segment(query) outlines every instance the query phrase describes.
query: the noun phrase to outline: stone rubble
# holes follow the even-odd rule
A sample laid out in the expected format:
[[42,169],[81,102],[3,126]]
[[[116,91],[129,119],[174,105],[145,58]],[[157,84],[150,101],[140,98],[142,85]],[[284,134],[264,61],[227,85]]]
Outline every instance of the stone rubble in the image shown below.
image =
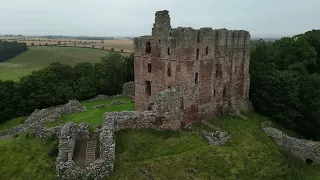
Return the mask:
[[101,104],[93,106],[93,110],[94,108],[95,110],[98,109],[105,107],[119,105],[126,103],[125,102],[120,100],[116,100],[116,101],[111,102],[113,103],[107,104]]

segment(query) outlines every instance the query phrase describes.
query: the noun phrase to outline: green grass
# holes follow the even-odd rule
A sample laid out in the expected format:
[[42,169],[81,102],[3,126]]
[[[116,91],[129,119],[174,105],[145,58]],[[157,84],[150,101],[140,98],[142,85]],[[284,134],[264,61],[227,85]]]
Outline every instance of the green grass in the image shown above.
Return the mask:
[[[116,132],[116,159],[114,173],[108,179],[215,179],[239,179],[248,180],[252,179],[275,180],[281,179],[296,180],[311,180],[320,179],[320,165],[307,165],[296,158],[282,148],[277,145],[268,137],[264,133],[260,127],[265,118],[256,114],[249,114],[247,120],[229,117],[222,117],[210,122],[212,124],[228,131],[232,136],[225,145],[221,146],[210,145],[205,141],[196,133],[188,130],[178,131],[160,131],[148,129],[143,129],[137,130],[127,129]],[[46,155],[52,144],[40,139],[29,139],[21,135],[22,136],[4,141],[0,141],[1,164],[0,169],[0,179],[8,179],[9,177],[13,179],[54,179],[54,172],[49,164],[55,160]],[[89,122],[92,124],[101,124],[103,120],[103,113],[109,111],[134,110],[134,105],[126,98],[116,98],[112,99],[102,100],[82,103],[88,108],[88,112],[84,112],[67,115],[63,117],[62,121]],[[106,107],[98,110],[93,110],[92,107],[98,104],[107,104],[115,100],[124,100],[126,103],[122,105]],[[198,129],[203,129],[208,130],[212,129],[210,126],[202,124],[195,127]],[[52,126],[58,124],[49,124]]]
[[19,118],[14,118],[1,124],[0,125],[0,131],[12,128],[12,127],[17,126],[21,124],[23,124],[24,120],[28,119],[26,118],[28,117],[17,117]]
[[[131,99],[126,97],[120,97],[116,98],[102,100],[98,100],[89,102],[83,102],[82,104],[87,108],[87,112],[82,112],[65,115],[62,116],[62,120],[58,122],[48,123],[45,125],[50,127],[57,126],[69,121],[76,122],[87,122],[91,124],[92,125],[102,124],[103,122],[103,116],[105,112],[120,111],[128,110],[129,111],[133,111],[135,108],[134,103],[131,103]],[[101,104],[109,104],[116,100],[120,100],[125,102],[124,104],[105,107],[96,110],[92,109],[93,106]]]
[[20,136],[0,141],[0,179],[4,180],[15,179],[13,180],[40,179],[51,180],[55,179],[55,168],[54,164],[56,157],[49,157],[48,153],[52,146],[58,142],[54,141],[47,141],[44,139],[33,138],[29,138],[25,135],[20,135]]
[[28,51],[21,54],[13,58],[8,61],[0,63],[0,80],[12,80],[17,81],[21,77],[32,73],[32,71],[41,69],[48,66],[54,62],[60,62],[66,64],[73,65],[80,62],[91,62],[93,63],[100,62],[102,56],[106,55],[107,52],[96,49],[85,48],[67,47],[43,46],[36,47],[30,47]]
[[[277,145],[261,131],[260,125],[264,118],[257,115],[252,115],[247,120],[225,117],[210,123],[212,123],[227,130],[231,135],[231,139],[223,146],[210,146],[201,138],[195,133],[188,131],[171,131],[161,132],[153,130],[123,130],[116,133],[116,159],[115,170],[113,174],[109,179],[213,179],[261,179],[265,180],[286,179],[290,180],[297,179],[309,179],[311,180],[320,179],[320,165],[307,165],[301,162]],[[203,125],[197,127],[207,129],[209,128]]]

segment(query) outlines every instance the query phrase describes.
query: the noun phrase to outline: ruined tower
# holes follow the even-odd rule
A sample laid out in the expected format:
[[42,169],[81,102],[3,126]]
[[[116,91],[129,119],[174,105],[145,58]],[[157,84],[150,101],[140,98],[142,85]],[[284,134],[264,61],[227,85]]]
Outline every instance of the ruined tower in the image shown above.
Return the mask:
[[249,71],[250,49],[250,36],[249,32],[242,30],[235,30],[204,28],[197,29],[180,27],[171,29],[169,12],[165,10],[155,12],[155,22],[153,26],[151,36],[142,36],[134,39],[134,46],[135,58],[134,62],[135,80],[135,96],[136,108],[138,111],[151,110],[157,93],[166,89],[174,87],[179,87],[183,92],[183,105],[182,110],[184,114],[183,120],[187,122],[190,121],[196,121],[217,116],[223,114],[233,113],[245,110],[249,107],[249,88],[250,82]]

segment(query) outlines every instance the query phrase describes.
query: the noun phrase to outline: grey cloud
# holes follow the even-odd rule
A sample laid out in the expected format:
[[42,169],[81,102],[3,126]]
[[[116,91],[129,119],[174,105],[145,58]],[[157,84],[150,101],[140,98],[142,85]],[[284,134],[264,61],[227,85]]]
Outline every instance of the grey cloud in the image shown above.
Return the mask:
[[319,29],[320,25],[319,21],[320,15],[318,11],[320,4],[320,0],[270,0],[266,1],[250,0],[231,0],[227,1],[217,0],[199,0],[195,1],[187,0],[92,0],[20,0],[1,0],[5,2],[0,2],[0,34],[8,33],[15,34],[19,33],[27,35],[47,35],[51,34],[72,35],[115,36],[136,36],[150,34],[154,18],[155,11],[166,9],[170,11],[171,21],[173,27],[182,26],[189,26],[195,28],[206,27],[249,30],[253,37],[263,37],[286,36],[292,35],[313,29]]

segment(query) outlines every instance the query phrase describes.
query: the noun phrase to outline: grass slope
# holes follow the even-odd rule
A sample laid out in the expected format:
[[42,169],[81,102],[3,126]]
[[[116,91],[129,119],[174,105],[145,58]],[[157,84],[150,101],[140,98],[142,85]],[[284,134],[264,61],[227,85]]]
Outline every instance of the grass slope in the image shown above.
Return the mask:
[[107,52],[95,49],[83,48],[65,47],[42,46],[38,47],[30,47],[28,51],[17,56],[13,58],[8,61],[0,63],[0,80],[12,80],[17,81],[21,77],[30,74],[33,70],[37,70],[48,66],[54,62],[61,62],[61,63],[73,65],[80,62],[86,62],[84,61],[95,63],[100,61],[102,56],[106,55]]
[[20,135],[19,137],[15,137],[7,140],[0,140],[0,179],[5,180],[25,180],[30,179],[38,180],[42,179],[49,180],[55,180],[55,170],[54,163],[56,158],[48,155],[48,153],[53,145],[57,143],[57,141],[48,141],[44,139],[32,138],[28,136],[24,135]]
[[[189,131],[172,131],[162,132],[151,130],[123,130],[116,133],[116,161],[114,174],[108,179],[212,179],[216,180],[221,179],[261,179],[265,180],[272,179],[309,179],[311,180],[320,179],[320,165],[306,165],[295,158],[278,146],[268,137],[263,132],[260,127],[260,123],[264,121],[263,117],[253,115],[247,120],[243,120],[235,118],[221,118],[212,123],[225,129],[232,135],[231,139],[223,146],[210,146],[201,138],[196,134]],[[203,125],[199,128],[209,128]]]
[[[264,134],[259,125],[264,121],[264,117],[252,113],[247,120],[237,118],[223,117],[209,123],[227,130],[231,135],[229,141],[223,146],[208,145],[198,134],[188,130],[180,131],[159,131],[147,129],[133,130],[126,129],[116,132],[116,160],[114,172],[108,179],[218,179],[241,179],[245,180],[252,179],[275,180],[273,179],[303,180],[311,180],[320,179],[320,165],[307,165],[295,158],[282,148],[277,145],[268,137]],[[0,161],[2,165],[0,167],[0,179],[54,179],[54,169],[50,166],[55,160],[47,155],[52,142],[48,142],[38,139],[29,139],[24,135],[0,142]],[[112,106],[97,110],[92,109],[93,105],[109,103],[116,99],[102,100],[82,103],[88,108],[88,112],[77,113],[66,116],[63,116],[63,121],[89,122],[92,124],[100,124],[102,121],[102,114],[106,111],[134,110],[134,106],[128,99],[116,98],[127,102],[125,104],[112,107]],[[201,129],[211,129],[206,125],[197,125],[196,128]]]

